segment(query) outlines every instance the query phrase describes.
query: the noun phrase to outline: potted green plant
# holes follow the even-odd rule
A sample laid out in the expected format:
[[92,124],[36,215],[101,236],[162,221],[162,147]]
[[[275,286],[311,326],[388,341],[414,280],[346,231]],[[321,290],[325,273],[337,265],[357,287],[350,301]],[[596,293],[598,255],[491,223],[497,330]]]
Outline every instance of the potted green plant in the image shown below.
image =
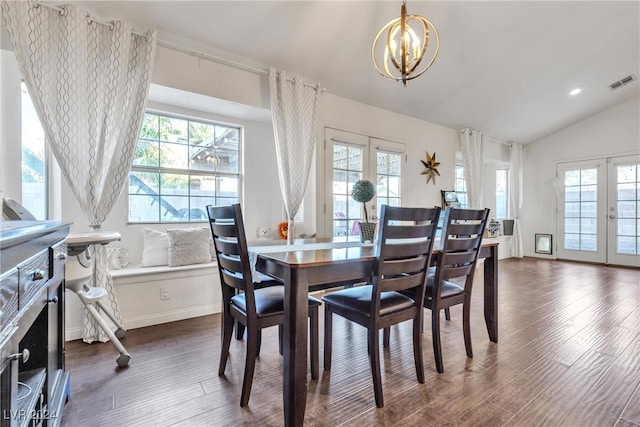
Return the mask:
[[361,242],[369,241],[373,242],[374,232],[375,234],[376,223],[372,222],[369,222],[367,207],[367,203],[375,197],[375,186],[368,180],[358,180],[353,186],[351,194],[354,200],[363,204],[365,219],[365,221],[359,223],[360,229],[360,234]]

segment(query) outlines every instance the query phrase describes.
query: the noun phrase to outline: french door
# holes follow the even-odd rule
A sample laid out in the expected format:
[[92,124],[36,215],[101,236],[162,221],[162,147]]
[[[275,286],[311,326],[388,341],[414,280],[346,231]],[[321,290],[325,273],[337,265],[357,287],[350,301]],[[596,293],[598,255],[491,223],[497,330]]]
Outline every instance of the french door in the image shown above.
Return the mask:
[[640,156],[624,156],[583,162],[562,163],[557,166],[558,181],[561,188],[558,206],[558,243],[557,248],[558,258],[592,262],[640,267],[640,199],[639,195],[640,179]]
[[402,184],[402,163],[406,160],[404,154],[404,144],[389,141],[331,128],[325,128],[325,153],[324,158],[325,172],[324,223],[327,236],[348,236],[359,235],[358,221],[364,220],[364,212],[362,204],[353,200],[351,194],[353,184],[360,179],[369,179],[376,188],[376,195],[367,205],[369,220],[379,217],[380,207],[384,204],[395,206],[401,206]]

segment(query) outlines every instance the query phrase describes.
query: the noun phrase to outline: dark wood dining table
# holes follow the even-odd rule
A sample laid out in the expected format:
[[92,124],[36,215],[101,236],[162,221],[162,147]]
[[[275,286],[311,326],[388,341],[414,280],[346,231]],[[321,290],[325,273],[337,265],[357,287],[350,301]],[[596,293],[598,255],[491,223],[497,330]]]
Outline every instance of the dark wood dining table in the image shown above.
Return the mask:
[[[305,412],[307,389],[307,342],[308,295],[310,291],[335,287],[342,284],[369,277],[374,267],[376,255],[374,246],[361,246],[327,249],[299,250],[287,250],[284,245],[281,252],[258,253],[255,270],[278,279],[284,283],[285,293],[284,349],[283,380],[284,426],[302,426]],[[497,303],[498,285],[498,243],[483,243],[479,257],[484,259],[484,315],[489,338],[493,343],[498,341],[498,307]],[[433,261],[437,259],[438,251],[434,251]]]

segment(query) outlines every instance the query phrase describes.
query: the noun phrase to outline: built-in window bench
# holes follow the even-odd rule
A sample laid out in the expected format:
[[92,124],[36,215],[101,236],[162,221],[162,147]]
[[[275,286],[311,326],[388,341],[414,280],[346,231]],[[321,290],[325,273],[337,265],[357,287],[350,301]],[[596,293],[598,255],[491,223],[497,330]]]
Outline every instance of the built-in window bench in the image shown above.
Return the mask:
[[[110,271],[119,305],[123,322],[126,329],[132,329],[221,312],[221,299],[219,277],[216,262],[201,264],[173,267],[164,266],[148,267],[132,267]],[[66,330],[66,340],[73,340],[82,338],[82,305],[75,294],[67,291]]]

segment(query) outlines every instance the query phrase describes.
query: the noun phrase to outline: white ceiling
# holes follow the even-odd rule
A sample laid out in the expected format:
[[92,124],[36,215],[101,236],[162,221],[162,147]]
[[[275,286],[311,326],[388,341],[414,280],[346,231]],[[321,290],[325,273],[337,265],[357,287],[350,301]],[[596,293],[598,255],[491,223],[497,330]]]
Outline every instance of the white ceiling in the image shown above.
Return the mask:
[[[384,24],[399,15],[401,0],[391,2],[378,1],[78,1],[98,18],[127,20],[138,30],[157,28],[159,39],[202,50],[249,65],[265,68],[271,66],[301,75],[309,82],[318,82],[331,93],[389,110],[453,128],[471,127],[482,130],[492,138],[526,144],[639,94],[638,80],[612,92],[610,84],[629,75],[640,76],[640,1],[600,2],[566,1],[407,1],[408,12],[425,16],[438,27],[441,39],[440,54],[431,69],[405,87],[379,76],[372,65],[370,54],[373,38]],[[581,95],[570,97],[569,91],[578,87],[583,89]]]

